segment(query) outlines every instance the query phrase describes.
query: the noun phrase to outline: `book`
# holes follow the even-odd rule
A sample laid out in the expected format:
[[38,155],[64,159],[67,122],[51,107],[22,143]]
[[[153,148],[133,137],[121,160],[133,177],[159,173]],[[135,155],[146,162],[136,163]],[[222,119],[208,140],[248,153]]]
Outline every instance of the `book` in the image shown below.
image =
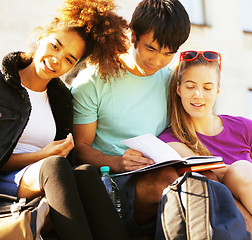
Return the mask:
[[182,174],[186,171],[202,171],[220,168],[225,166],[225,164],[220,156],[193,156],[182,158],[174,149],[164,142],[156,137],[152,133],[143,135],[120,141],[125,145],[132,149],[142,152],[143,156],[152,159],[155,163],[151,165],[132,171],[116,174],[113,176],[119,176],[141,172],[147,171],[158,168],[166,166],[173,165],[177,168],[179,173]]

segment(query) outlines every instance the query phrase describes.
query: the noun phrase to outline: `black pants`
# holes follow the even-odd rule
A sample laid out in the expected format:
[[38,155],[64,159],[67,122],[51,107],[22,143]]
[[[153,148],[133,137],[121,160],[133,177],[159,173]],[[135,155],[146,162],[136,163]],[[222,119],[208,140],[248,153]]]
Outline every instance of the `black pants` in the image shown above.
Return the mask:
[[61,239],[72,240],[84,239],[87,240],[91,239],[104,240],[121,240],[128,239],[126,232],[107,193],[105,188],[96,169],[88,164],[79,166],[74,169],[73,170],[66,158],[60,157],[49,157],[44,162],[40,170],[40,188],[44,192],[50,206],[50,213],[57,236]]

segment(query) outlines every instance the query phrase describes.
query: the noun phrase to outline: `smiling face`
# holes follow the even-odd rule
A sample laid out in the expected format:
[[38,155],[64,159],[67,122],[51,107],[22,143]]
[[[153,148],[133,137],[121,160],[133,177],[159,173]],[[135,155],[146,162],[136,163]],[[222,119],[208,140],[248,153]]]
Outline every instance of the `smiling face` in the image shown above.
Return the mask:
[[174,54],[168,47],[166,48],[160,48],[160,47],[157,41],[153,41],[153,31],[152,31],[148,33],[140,36],[139,40],[136,40],[134,34],[133,34],[132,38],[132,42],[135,46],[134,51],[134,57],[136,64],[135,68],[136,67],[140,73],[142,75],[146,76],[154,74],[156,72],[170,63],[174,55]]
[[33,63],[35,66],[36,73],[38,77],[45,80],[49,80],[53,78],[59,77],[71,70],[78,61],[82,56],[84,52],[85,48],[85,43],[79,35],[74,31],[58,31],[57,33],[53,33],[47,36],[40,39],[38,48],[33,59]]
[[180,96],[182,104],[185,110],[190,116],[192,120],[202,118],[208,117],[212,115],[212,111],[217,95],[219,91],[219,78],[215,67],[206,66],[202,65],[198,65],[196,66],[192,66],[186,69],[182,76],[181,80],[181,84],[177,86],[177,94]]

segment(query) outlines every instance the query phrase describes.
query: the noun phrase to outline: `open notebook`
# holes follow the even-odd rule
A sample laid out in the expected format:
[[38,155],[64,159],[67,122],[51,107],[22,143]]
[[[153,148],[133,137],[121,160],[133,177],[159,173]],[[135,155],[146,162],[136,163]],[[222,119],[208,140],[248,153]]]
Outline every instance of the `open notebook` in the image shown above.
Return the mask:
[[158,138],[151,134],[143,135],[120,141],[124,144],[130,148],[142,152],[144,156],[153,160],[155,164],[136,170],[123,173],[115,174],[115,176],[119,176],[129,174],[140,172],[147,171],[165,166],[172,165],[176,165],[180,174],[182,174],[186,171],[200,171],[214,169],[224,167],[225,165],[222,158],[218,156],[194,156],[183,158],[171,147]]

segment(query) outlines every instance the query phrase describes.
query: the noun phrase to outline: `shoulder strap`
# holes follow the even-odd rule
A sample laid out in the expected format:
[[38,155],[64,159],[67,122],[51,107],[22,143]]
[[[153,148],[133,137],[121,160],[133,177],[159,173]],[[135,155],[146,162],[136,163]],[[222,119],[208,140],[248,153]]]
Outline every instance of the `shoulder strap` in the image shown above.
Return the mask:
[[13,196],[5,194],[1,194],[0,192],[0,202],[1,200],[5,200],[8,201],[6,200],[13,201],[17,201],[18,199],[18,197]]
[[171,190],[168,194],[163,197],[161,204],[161,217],[162,227],[165,237],[165,239],[170,240],[185,240],[186,238],[186,233],[185,216],[183,208],[180,201],[178,192],[176,191]]
[[179,191],[181,183],[183,183],[186,179],[187,178],[183,178],[176,184],[172,185],[168,187],[168,192],[162,199],[160,203],[161,216],[161,220],[163,232],[165,237],[165,239],[170,240],[185,240],[186,238],[186,232],[185,215],[183,207],[180,200]]
[[185,183],[186,185],[186,217],[187,239],[190,240],[201,240],[203,239],[210,240],[210,229],[209,206],[209,195],[208,191],[207,178],[203,177],[199,177],[191,175],[187,179]]

